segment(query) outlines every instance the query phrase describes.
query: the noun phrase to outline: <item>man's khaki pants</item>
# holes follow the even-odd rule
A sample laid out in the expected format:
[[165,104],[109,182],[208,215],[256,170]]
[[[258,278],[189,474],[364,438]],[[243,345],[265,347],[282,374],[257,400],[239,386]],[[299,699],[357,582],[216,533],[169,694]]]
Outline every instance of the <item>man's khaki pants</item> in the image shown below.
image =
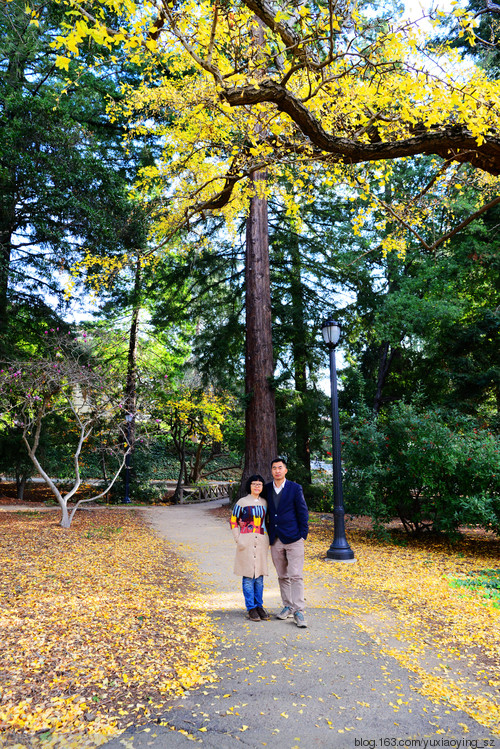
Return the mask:
[[291,608],[293,613],[297,611],[303,612],[305,608],[303,575],[304,555],[304,540],[300,539],[290,544],[283,544],[278,538],[271,547],[271,556],[278,575],[278,578],[283,605]]

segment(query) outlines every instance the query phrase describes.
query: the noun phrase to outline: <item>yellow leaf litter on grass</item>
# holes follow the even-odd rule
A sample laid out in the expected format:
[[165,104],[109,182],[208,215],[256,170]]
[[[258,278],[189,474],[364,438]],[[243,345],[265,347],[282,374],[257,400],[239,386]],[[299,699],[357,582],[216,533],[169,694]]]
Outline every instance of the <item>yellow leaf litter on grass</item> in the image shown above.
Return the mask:
[[0,746],[14,746],[16,736],[31,736],[31,746],[39,746],[35,732],[45,732],[43,748],[97,746],[119,732],[129,723],[148,719],[161,709],[165,700],[199,683],[215,680],[209,665],[215,637],[207,615],[202,609],[201,598],[192,583],[193,574],[187,563],[171,552],[165,542],[153,535],[134,513],[102,509],[76,516],[71,529],[65,531],[57,523],[57,513],[46,513],[35,517],[19,513],[0,514],[0,636],[2,643],[0,655]]
[[[356,555],[356,564],[333,563],[324,559],[332,537],[332,524],[325,520],[321,526],[314,525],[307,547],[306,569],[332,591],[332,607],[357,618],[359,626],[377,639],[383,652],[392,656],[402,665],[418,675],[421,684],[419,691],[430,698],[463,710],[481,724],[500,734],[500,703],[497,680],[500,667],[500,610],[474,592],[450,587],[450,579],[463,576],[470,572],[500,566],[500,541],[492,535],[469,529],[458,542],[452,544],[446,540],[408,539],[405,546],[379,542],[365,531],[347,528],[348,540]],[[342,590],[335,593],[336,586],[342,586]]]

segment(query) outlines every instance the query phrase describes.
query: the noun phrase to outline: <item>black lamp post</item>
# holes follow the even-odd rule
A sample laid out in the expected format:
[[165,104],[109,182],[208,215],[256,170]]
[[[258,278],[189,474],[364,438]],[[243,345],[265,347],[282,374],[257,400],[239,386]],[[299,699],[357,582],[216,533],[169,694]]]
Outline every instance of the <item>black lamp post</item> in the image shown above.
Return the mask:
[[330,319],[323,322],[322,327],[323,338],[329,349],[330,366],[332,424],[332,452],[333,474],[334,510],[334,538],[326,555],[327,559],[350,562],[354,561],[354,553],[349,546],[345,536],[344,512],[342,482],[341,451],[336,369],[335,349],[340,337],[341,327],[339,323]]
[[135,415],[128,413],[125,416],[127,424],[127,453],[125,459],[125,495],[123,499],[122,504],[131,503],[131,500],[129,496],[130,470],[130,465],[131,449],[130,440],[131,424]]

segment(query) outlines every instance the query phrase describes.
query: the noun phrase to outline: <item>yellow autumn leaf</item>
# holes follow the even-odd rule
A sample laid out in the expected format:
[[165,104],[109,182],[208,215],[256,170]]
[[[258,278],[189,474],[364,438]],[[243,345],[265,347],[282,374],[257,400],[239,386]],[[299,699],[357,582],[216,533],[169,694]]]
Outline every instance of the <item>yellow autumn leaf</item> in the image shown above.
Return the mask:
[[69,69],[70,59],[66,57],[57,54],[55,62],[57,68],[67,70]]
[[[114,736],[131,721],[150,720],[153,715],[164,714],[164,700],[184,693],[186,687],[214,681],[210,658],[215,644],[215,635],[191,581],[192,573],[186,563],[166,549],[164,543],[129,514],[125,516],[104,508],[85,516],[75,516],[70,535],[54,523],[56,510],[34,517],[0,513],[0,565],[4,571],[0,585],[2,636],[2,669],[11,686],[0,706],[0,724],[11,729],[31,732],[54,731],[65,734],[86,729],[105,738]],[[3,596],[5,583],[14,590],[25,578],[28,569],[30,584],[23,594],[6,600]],[[20,667],[25,675],[36,674],[37,698],[34,702],[28,692],[31,679],[19,680],[14,677]],[[183,581],[183,592],[174,592],[164,574],[166,558],[177,581]],[[144,618],[145,611],[148,619],[140,629],[136,628],[139,615]],[[134,691],[133,702],[128,695],[131,686]],[[174,622],[182,618],[182,630]],[[165,608],[173,618],[165,619]]]

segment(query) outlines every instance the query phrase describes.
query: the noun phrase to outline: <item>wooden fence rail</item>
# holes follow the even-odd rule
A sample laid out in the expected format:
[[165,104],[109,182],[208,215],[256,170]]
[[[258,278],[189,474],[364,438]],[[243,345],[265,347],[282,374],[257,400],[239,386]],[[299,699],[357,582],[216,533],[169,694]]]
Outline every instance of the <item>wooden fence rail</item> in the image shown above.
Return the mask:
[[231,490],[234,485],[234,482],[217,482],[219,483],[198,487],[181,486],[179,501],[181,504],[195,502],[203,502],[215,499],[231,498]]

